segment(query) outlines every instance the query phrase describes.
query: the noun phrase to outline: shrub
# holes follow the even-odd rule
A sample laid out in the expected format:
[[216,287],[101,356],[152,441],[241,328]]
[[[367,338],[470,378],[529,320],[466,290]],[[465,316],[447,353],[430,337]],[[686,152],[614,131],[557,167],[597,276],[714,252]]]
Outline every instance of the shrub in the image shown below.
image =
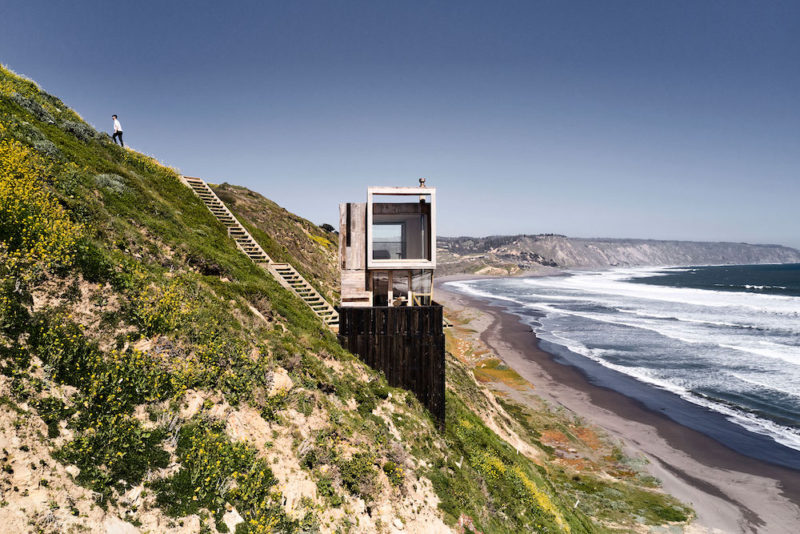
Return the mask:
[[173,390],[169,374],[160,368],[156,359],[149,354],[133,349],[122,351],[113,350],[106,356],[85,337],[80,326],[59,315],[39,315],[31,329],[29,344],[39,355],[56,381],[70,385],[79,389],[83,397],[84,419],[86,425],[105,415],[126,413],[139,404],[168,398]]
[[266,400],[261,411],[261,417],[267,421],[275,421],[279,411],[285,408],[288,394],[286,392],[280,391]]
[[188,293],[184,280],[176,278],[163,287],[152,284],[146,287],[131,300],[134,307],[134,318],[145,334],[150,335],[170,332],[191,320],[190,315],[194,308],[193,303]]
[[[113,486],[122,491],[126,487],[138,485],[149,470],[167,467],[170,455],[159,446],[166,436],[164,430],[145,430],[137,420],[129,415],[116,414],[97,417],[93,425],[85,429],[74,439],[57,452],[56,456],[64,461],[76,464],[82,470],[76,480],[106,497],[110,497]],[[119,480],[125,483],[120,487]]]
[[52,159],[56,159],[61,157],[61,151],[57,148],[55,144],[45,138],[40,140],[36,140],[32,142],[32,145],[35,150],[44,156]]
[[360,496],[367,501],[372,499],[376,490],[377,484],[377,474],[374,466],[375,458],[371,453],[362,453],[355,453],[350,460],[341,460],[338,465],[343,485],[352,493]]
[[53,397],[47,397],[34,403],[39,415],[47,425],[48,431],[48,437],[53,438],[58,437],[59,431],[58,423],[62,420],[70,416],[75,410],[66,407],[65,403],[60,399]]
[[125,193],[129,189],[125,183],[125,179],[117,174],[105,173],[107,174],[98,174],[95,178],[95,182],[97,186],[103,188],[120,195]]
[[72,222],[53,194],[45,188],[42,178],[50,173],[50,168],[31,150],[14,141],[2,140],[0,144],[0,260],[0,276],[20,277],[28,282],[44,271],[71,264],[74,260],[76,244],[82,233],[82,227]]
[[258,534],[276,531],[292,531],[292,522],[287,519],[280,506],[281,496],[273,487],[278,483],[265,460],[256,458],[255,450],[243,443],[231,441],[224,433],[224,425],[207,421],[194,421],[181,428],[176,453],[181,464],[180,470],[170,478],[157,481],[153,486],[157,493],[157,502],[173,516],[183,516],[196,513],[203,507],[213,512],[219,523],[228,501],[235,506],[245,521],[236,531]]
[[392,461],[388,461],[384,463],[384,464],[382,469],[388,478],[390,482],[393,486],[399,486],[403,483],[405,474],[404,473],[404,469],[394,462]]
[[76,121],[65,121],[60,124],[61,129],[69,133],[71,133],[80,140],[86,142],[94,138],[97,134],[94,129],[84,123]]
[[355,392],[354,397],[358,405],[357,410],[361,416],[366,416],[372,413],[372,412],[377,406],[377,401],[373,392],[369,385],[363,385],[357,388]]
[[55,124],[55,119],[42,105],[32,98],[28,98],[16,92],[11,95],[11,100],[30,113],[40,121],[50,124]]
[[320,495],[324,498],[334,507],[339,507],[344,501],[342,497],[338,493],[334,487],[332,479],[327,476],[321,476],[316,484],[318,493]]
[[110,281],[116,289],[131,289],[125,286],[124,276],[116,276],[115,266],[104,251],[94,242],[87,239],[83,239],[78,242],[76,253],[75,263],[86,281],[97,283],[100,282]]

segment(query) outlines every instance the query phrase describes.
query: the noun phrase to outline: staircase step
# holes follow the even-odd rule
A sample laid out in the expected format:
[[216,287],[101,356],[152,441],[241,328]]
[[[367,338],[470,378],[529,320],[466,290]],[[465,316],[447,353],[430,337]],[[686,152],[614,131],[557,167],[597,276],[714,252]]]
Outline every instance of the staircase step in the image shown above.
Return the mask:
[[[265,268],[269,266],[271,261],[269,257],[206,183],[201,179],[183,177],[186,183],[197,195],[216,218],[227,227],[228,234],[251,260]],[[292,265],[285,263],[271,264],[271,270],[287,284],[311,309],[327,325],[334,329],[338,329],[339,319],[338,312],[322,297],[315,290]]]

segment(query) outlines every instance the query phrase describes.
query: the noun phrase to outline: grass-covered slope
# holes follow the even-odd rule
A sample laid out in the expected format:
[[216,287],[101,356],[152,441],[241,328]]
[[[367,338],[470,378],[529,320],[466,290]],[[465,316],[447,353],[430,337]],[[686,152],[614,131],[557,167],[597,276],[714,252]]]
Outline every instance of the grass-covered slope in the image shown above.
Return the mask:
[[[246,224],[251,234],[256,238],[267,253],[275,262],[289,262],[332,303],[338,303],[338,271],[337,267],[338,245],[338,235],[289,212],[263,196],[245,188],[225,183],[211,186],[214,191],[239,220]],[[339,206],[332,204],[332,211],[336,211]]]
[[[561,493],[535,442],[521,455],[486,424],[487,412],[470,401],[480,389],[459,361],[450,359],[447,428],[442,434],[412,395],[394,388],[344,350],[305,305],[238,252],[223,227],[171,170],[140,154],[117,147],[58,100],[5,68],[0,71],[0,523],[10,532],[377,532],[407,531],[556,532],[603,532],[609,528],[574,506],[573,495]],[[309,243],[283,249],[282,258],[312,272],[319,255],[304,257],[302,251],[325,245],[309,228]],[[252,228],[262,225],[237,200],[233,206]]]

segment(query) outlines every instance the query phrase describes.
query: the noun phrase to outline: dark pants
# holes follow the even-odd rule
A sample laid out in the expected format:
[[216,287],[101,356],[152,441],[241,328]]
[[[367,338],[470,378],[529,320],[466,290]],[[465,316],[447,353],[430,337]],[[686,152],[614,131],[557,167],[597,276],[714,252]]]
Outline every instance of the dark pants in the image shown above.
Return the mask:
[[124,147],[123,138],[122,140],[123,132],[119,131],[114,133],[112,136],[112,140],[116,143],[117,137],[119,138],[119,144],[123,147]]

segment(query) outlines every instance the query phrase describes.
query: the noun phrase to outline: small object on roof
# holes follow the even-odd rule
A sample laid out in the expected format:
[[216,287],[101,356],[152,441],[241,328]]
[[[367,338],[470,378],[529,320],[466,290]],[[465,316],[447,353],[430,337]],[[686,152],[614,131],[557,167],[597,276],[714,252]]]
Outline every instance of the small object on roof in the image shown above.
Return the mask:
[[425,182],[426,182],[426,178],[422,177],[424,178],[419,178],[419,183],[420,187],[426,187]]

